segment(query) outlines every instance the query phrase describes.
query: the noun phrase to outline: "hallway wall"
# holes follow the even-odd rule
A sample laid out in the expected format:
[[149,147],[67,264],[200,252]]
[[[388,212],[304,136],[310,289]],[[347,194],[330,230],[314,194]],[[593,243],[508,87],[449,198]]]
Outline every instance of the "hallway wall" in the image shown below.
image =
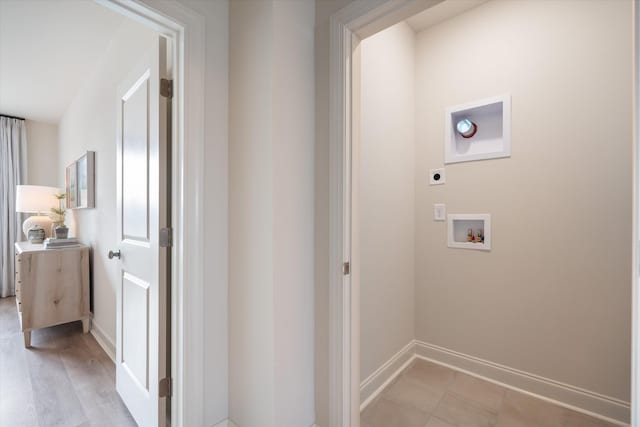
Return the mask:
[[239,426],[291,427],[310,426],[316,421],[314,412],[313,235],[313,160],[314,52],[313,47],[314,1],[274,1],[252,0],[230,2],[230,116],[229,161],[230,168],[229,235],[229,418]]

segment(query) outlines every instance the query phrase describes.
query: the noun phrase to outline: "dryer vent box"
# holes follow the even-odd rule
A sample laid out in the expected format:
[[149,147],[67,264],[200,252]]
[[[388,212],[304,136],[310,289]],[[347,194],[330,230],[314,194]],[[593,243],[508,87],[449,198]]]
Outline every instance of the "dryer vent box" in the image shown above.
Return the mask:
[[[511,153],[511,95],[502,95],[502,96],[481,100],[462,105],[447,108],[445,114],[445,163],[453,163],[497,158],[510,157]],[[477,130],[473,136],[466,138],[457,131],[456,126],[460,120],[468,119],[477,126]]]

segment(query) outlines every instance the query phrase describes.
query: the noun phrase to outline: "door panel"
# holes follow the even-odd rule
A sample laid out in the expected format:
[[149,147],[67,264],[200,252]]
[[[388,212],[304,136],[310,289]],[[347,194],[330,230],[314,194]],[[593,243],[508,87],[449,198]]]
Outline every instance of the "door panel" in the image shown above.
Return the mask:
[[166,313],[167,309],[167,249],[159,246],[160,229],[168,226],[167,205],[167,172],[165,167],[167,160],[167,99],[160,96],[160,78],[166,78],[166,40],[160,37],[150,47],[148,53],[121,84],[118,91],[117,192],[117,208],[118,248],[120,252],[117,303],[116,388],[139,426],[164,426],[166,422],[166,397],[159,397],[159,381],[167,375],[166,363],[167,341]]
[[148,391],[149,387],[148,356],[149,306],[149,283],[143,280],[125,272],[122,279],[123,323],[127,327],[123,328],[122,353],[122,363],[132,377],[138,380],[139,386]]
[[123,183],[127,183],[122,187],[123,197],[123,237],[145,241],[149,241],[148,218],[148,177],[149,145],[147,126],[149,124],[150,106],[148,102],[150,73],[145,73],[143,76],[125,96],[122,103],[123,115],[123,133],[128,138],[122,148],[123,176]]

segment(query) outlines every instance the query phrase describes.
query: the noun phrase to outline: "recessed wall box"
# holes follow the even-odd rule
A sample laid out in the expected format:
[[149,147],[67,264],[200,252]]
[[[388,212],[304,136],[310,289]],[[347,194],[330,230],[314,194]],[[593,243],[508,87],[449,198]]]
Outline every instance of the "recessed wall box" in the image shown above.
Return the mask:
[[[511,155],[511,96],[507,94],[500,96],[481,100],[462,105],[447,108],[445,112],[445,163],[452,163],[487,159],[507,157]],[[471,137],[465,136],[456,129],[457,124],[467,120],[478,127]]]
[[446,181],[445,170],[444,168],[441,168],[437,169],[430,169],[429,172],[429,181],[430,185],[438,185],[445,184]]
[[491,249],[491,214],[447,214],[448,228],[448,247],[455,248],[483,250],[487,251]]

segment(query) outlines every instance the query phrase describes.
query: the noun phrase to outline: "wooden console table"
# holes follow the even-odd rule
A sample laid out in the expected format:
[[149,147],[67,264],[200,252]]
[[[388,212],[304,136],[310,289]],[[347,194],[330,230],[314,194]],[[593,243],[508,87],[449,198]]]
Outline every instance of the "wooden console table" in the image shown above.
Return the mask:
[[81,320],[84,334],[89,331],[89,247],[82,245],[75,247],[55,249],[44,249],[43,244],[33,244],[29,242],[15,242],[15,267],[16,274],[15,281],[16,300],[25,347],[30,347],[31,330]]

